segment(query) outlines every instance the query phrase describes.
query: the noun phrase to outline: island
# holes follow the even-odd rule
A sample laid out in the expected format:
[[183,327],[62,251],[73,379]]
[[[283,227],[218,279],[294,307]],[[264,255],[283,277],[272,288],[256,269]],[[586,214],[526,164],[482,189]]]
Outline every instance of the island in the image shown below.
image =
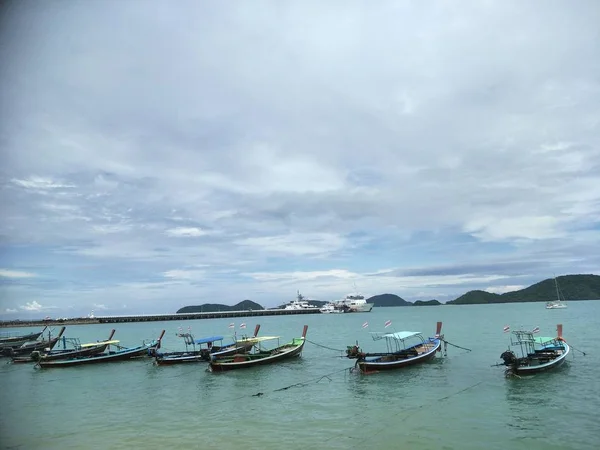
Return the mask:
[[562,300],[596,300],[600,299],[600,276],[591,274],[580,274],[578,275],[568,275],[560,276],[555,279],[551,278],[542,281],[521,290],[513,291],[502,294],[497,294],[479,290],[470,291],[454,300],[446,302],[447,305],[462,305],[485,304],[511,303],[526,302],[545,302],[557,300],[557,285]]
[[187,314],[192,313],[211,312],[234,311],[240,311],[265,310],[262,306],[250,300],[245,300],[232,306],[220,304],[209,304],[211,303],[195,306],[187,306],[183,307],[176,311],[176,314]]

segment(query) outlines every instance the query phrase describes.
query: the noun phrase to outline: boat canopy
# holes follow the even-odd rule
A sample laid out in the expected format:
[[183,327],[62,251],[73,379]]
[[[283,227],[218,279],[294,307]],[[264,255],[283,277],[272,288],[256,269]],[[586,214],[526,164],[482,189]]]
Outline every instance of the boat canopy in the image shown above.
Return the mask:
[[117,340],[111,340],[109,341],[102,341],[98,342],[81,344],[81,347],[84,348],[92,347],[96,346],[105,345],[112,345],[117,344],[121,341]]
[[383,339],[381,338],[392,339],[402,341],[409,338],[416,336],[418,336],[422,334],[421,332],[405,331],[399,331],[401,332],[390,333],[377,336],[379,337],[374,337],[374,339]]
[[211,336],[213,337],[208,337],[196,340],[194,344],[212,343],[216,341],[221,341],[225,338],[222,336]]
[[541,345],[552,343],[557,340],[555,339],[557,338],[549,337],[535,337],[534,340],[537,343]]
[[277,336],[264,336],[260,337],[251,337],[237,340],[238,343],[256,343],[264,341],[271,340],[279,339],[281,337]]

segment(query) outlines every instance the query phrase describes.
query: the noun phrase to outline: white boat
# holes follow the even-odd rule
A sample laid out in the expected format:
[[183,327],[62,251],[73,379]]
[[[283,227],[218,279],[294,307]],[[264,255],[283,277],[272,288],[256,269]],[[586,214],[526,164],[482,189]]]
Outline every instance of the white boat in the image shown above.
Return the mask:
[[357,294],[348,294],[341,300],[337,302],[337,306],[345,312],[369,312],[373,309],[373,304],[367,303],[363,295]]
[[298,292],[296,299],[292,301],[283,308],[286,310],[314,310],[318,309],[318,306],[308,304],[310,303]]
[[[561,301],[561,297],[556,277],[555,278],[555,284],[556,288],[557,300],[553,301],[550,301],[546,303],[546,309],[562,309],[567,308],[567,304],[562,300]],[[564,300],[564,295],[563,298]]]
[[337,313],[341,313],[344,311],[335,305],[337,304],[330,302],[329,302],[319,309],[321,313],[323,313],[328,314]]

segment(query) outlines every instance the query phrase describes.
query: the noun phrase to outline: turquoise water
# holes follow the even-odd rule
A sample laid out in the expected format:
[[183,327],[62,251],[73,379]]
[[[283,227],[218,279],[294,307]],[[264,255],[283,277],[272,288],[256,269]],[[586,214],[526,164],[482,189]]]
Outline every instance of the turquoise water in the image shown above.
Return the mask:
[[[309,327],[303,357],[280,365],[216,374],[207,372],[205,364],[157,367],[148,360],[60,369],[36,370],[30,365],[11,365],[0,359],[0,419],[2,448],[43,449],[87,448],[118,449],[134,448],[263,449],[341,449],[364,448],[391,449],[595,449],[600,438],[597,414],[600,407],[599,354],[596,343],[600,341],[600,301],[571,302],[565,310],[546,310],[542,304],[377,308],[366,314],[290,316],[236,319],[236,327],[245,320],[249,334],[257,323],[261,323],[261,335],[280,335],[283,342],[300,335],[305,322]],[[348,372],[354,361],[338,357],[340,352],[320,347],[311,342],[341,350],[357,341],[365,351],[382,349],[369,336],[369,331],[380,331],[388,318],[393,322],[387,331],[412,330],[434,335],[436,321],[444,321],[443,333],[448,341],[474,350],[468,352],[449,346],[447,356],[417,367],[366,376]],[[553,335],[558,322],[563,324],[566,342],[587,353],[586,357],[575,351],[564,367],[552,372],[521,379],[504,379],[502,367],[492,367],[507,346],[509,336],[502,331],[503,326],[541,327],[541,335]],[[126,346],[138,346],[142,340],[156,338],[164,327],[167,331],[162,349],[179,350],[183,344],[174,336],[179,327],[190,329],[198,338],[216,334],[230,335],[229,319],[191,321],[69,326],[65,334],[86,341],[105,339],[113,327],[117,329],[116,339]]]

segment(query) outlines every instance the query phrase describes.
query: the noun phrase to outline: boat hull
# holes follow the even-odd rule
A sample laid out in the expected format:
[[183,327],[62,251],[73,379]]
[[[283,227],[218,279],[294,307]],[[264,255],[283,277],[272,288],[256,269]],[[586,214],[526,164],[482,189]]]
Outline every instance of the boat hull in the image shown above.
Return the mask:
[[156,355],[155,360],[156,364],[162,366],[167,365],[171,365],[191,363],[206,362],[206,358],[199,352],[193,352],[188,353],[174,354]]
[[156,346],[143,346],[132,349],[124,350],[116,352],[105,353],[79,358],[74,358],[63,360],[49,360],[47,361],[42,358],[37,362],[37,366],[44,368],[56,368],[69,367],[92,364],[124,361],[142,357],[149,356],[149,351],[153,350]]
[[233,358],[216,358],[210,361],[210,371],[217,372],[225,371],[248,368],[261,365],[271,364],[301,356],[305,340],[301,344],[289,349],[285,349],[281,347],[268,352],[251,355],[247,355],[243,354],[237,355]]
[[210,352],[206,349],[190,352],[178,352],[162,354],[156,354],[155,359],[157,365],[170,365],[191,363],[206,362],[210,361],[211,357],[224,357],[233,355],[246,353],[254,346],[250,344],[248,345],[226,346],[221,349],[217,348],[215,352]]
[[108,345],[99,345],[99,346],[76,350],[62,350],[54,351],[45,354],[41,354],[36,351],[32,352],[29,356],[22,356],[13,358],[13,363],[19,363],[34,362],[43,358],[46,361],[51,361],[82,357],[86,357],[96,355],[102,353],[107,349]]
[[433,339],[428,342],[432,344],[431,348],[424,352],[415,356],[410,356],[406,357],[402,356],[403,352],[398,352],[379,355],[375,357],[369,358],[368,353],[365,359],[357,361],[356,365],[362,373],[375,372],[385,370],[395,370],[427,362],[435,358],[436,351],[439,351],[441,344],[441,340],[437,339]]
[[14,348],[19,347],[28,342],[34,341],[38,339],[42,335],[43,331],[38,332],[25,335],[17,336],[2,338],[0,340],[0,352],[7,348]]
[[531,375],[555,369],[561,366],[566,362],[566,357],[570,352],[570,348],[567,343],[563,343],[564,349],[562,354],[555,358],[547,362],[539,364],[524,366],[512,367],[513,374],[514,373],[521,376],[526,375]]

